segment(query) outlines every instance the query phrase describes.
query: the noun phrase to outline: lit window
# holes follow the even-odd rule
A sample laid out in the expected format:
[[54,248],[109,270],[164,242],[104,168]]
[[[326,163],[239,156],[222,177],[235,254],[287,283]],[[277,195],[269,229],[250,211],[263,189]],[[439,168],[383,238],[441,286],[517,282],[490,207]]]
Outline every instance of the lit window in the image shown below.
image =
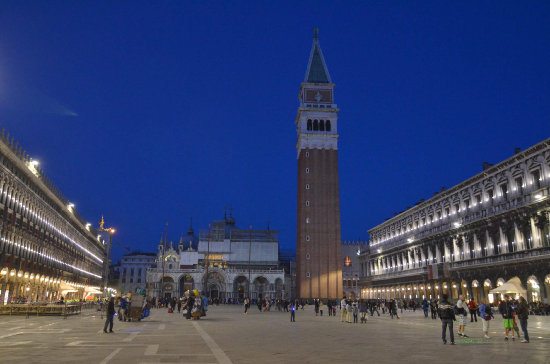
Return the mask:
[[346,256],[344,260],[344,266],[348,267],[352,265],[352,261],[350,256]]

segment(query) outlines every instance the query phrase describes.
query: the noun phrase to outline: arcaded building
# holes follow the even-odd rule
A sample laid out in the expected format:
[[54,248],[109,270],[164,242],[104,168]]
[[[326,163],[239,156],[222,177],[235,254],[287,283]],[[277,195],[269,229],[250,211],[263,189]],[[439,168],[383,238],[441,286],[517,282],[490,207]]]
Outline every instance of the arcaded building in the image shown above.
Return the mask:
[[297,140],[296,146],[298,163],[297,184],[296,294],[298,298],[308,299],[315,298],[340,298],[342,294],[342,266],[338,166],[338,109],[334,101],[334,87],[315,31],[309,60],[304,81],[301,85],[299,93],[300,104],[296,120]]
[[495,165],[485,164],[481,172],[449,189],[445,190],[369,230],[370,236],[370,248],[361,255],[361,277],[362,296],[368,298],[390,298],[397,297],[411,299],[436,298],[445,293],[455,300],[461,293],[478,301],[483,298],[498,299],[488,292],[513,277],[519,277],[523,286],[527,289],[527,300],[548,302],[550,295],[550,242],[549,223],[550,201],[549,193],[550,181],[550,138],[522,151],[516,150],[513,156]]
[[20,302],[55,301],[62,296],[66,299],[83,299],[90,295],[101,293],[106,260],[105,249],[105,241],[97,231],[79,215],[73,204],[64,197],[38,166],[17,143],[2,131],[0,138],[0,298],[3,304]]

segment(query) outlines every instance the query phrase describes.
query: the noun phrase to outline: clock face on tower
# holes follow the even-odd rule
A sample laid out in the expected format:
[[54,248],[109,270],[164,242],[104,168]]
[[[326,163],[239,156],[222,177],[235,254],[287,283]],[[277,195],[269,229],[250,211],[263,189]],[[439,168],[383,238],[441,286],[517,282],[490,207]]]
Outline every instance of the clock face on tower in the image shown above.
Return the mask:
[[304,91],[304,99],[306,103],[332,104],[333,100],[332,95],[332,89],[312,89],[306,88]]

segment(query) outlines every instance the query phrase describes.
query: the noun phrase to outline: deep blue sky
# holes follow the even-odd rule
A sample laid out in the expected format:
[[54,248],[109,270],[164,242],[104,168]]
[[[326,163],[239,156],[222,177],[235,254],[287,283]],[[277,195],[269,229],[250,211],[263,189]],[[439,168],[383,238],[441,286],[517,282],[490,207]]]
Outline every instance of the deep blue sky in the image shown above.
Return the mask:
[[[196,230],[207,228],[209,222],[223,217],[224,205],[232,205],[238,226],[279,229],[281,247],[294,249],[296,228],[296,135],[294,123],[298,104],[298,91],[306,69],[314,26],[320,28],[320,42],[335,86],[335,99],[341,110],[339,116],[340,147],[339,154],[342,239],[368,238],[366,230],[445,186],[449,187],[479,172],[483,161],[498,162],[512,155],[514,147],[526,148],[550,136],[550,1],[481,2],[330,1],[192,1],[105,2],[89,1],[3,1],[0,5],[0,124],[9,130],[89,221],[96,223],[104,213],[107,224],[119,229],[114,239],[134,249],[153,251],[168,220],[170,238],[176,241],[187,229],[192,216]],[[115,259],[125,251],[115,246]]]

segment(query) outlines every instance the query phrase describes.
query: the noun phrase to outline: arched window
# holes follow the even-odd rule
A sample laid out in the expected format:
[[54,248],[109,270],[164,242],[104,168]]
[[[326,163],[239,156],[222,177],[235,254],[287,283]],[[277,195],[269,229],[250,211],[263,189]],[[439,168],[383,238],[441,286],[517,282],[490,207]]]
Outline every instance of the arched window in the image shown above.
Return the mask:
[[324,120],[320,120],[320,131],[324,131],[325,129],[325,125]]
[[313,129],[314,131],[318,131],[319,130],[318,125],[318,120],[314,120],[313,123]]
[[326,131],[331,131],[331,125],[330,120],[327,120],[326,123]]
[[310,131],[312,130],[312,120],[310,119],[308,119],[307,124],[307,130]]

